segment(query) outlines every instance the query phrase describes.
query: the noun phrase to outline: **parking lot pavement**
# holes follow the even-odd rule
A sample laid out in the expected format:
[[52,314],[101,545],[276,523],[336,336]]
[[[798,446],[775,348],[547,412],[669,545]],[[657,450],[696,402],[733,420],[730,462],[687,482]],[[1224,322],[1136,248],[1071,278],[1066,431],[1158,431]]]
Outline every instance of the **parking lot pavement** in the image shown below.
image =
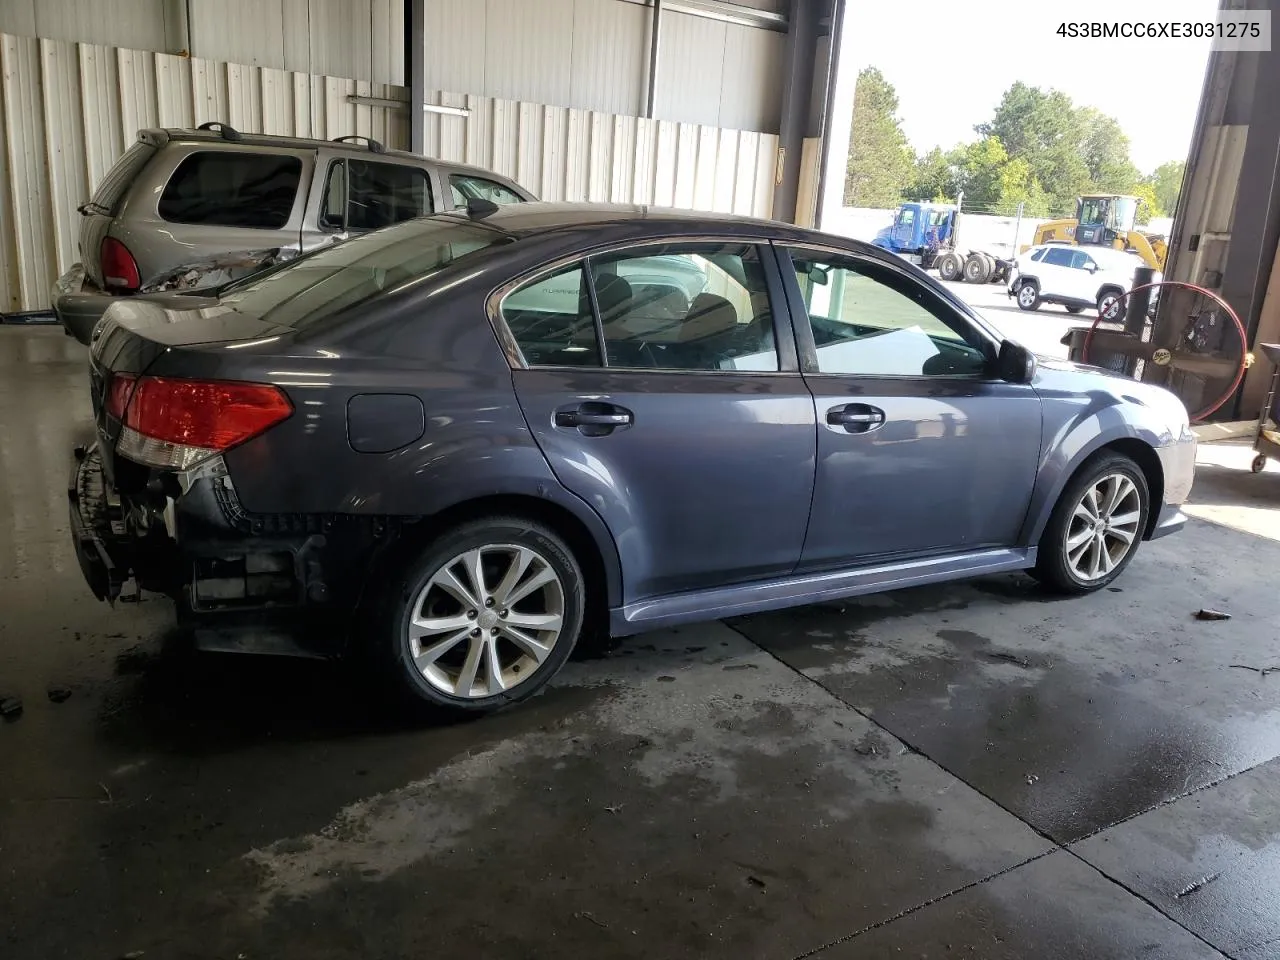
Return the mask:
[[[70,445],[89,429],[82,350],[53,330],[0,330],[0,694],[22,697],[24,713],[0,725],[0,951],[6,958],[91,957],[398,957],[420,952],[491,957],[855,957],[965,955],[988,957],[1274,957],[1278,812],[1274,803],[1280,712],[1271,575],[1280,565],[1280,543],[1197,519],[1183,534],[1146,545],[1113,590],[1085,599],[1049,600],[1023,577],[991,578],[646,635],[574,662],[543,697],[486,721],[429,727],[386,713],[340,664],[190,654],[165,628],[169,613],[158,599],[108,609],[90,597],[68,546],[64,492]],[[1228,503],[1236,481],[1228,464],[1199,493]],[[1200,606],[1231,612],[1223,623],[1193,620]]]
[[1066,358],[1068,349],[1059,342],[1071,327],[1090,324],[1094,318],[1089,312],[1073,315],[1060,306],[1042,305],[1036,312],[1019,310],[1014,300],[1007,296],[1005,284],[988,284],[978,285],[961,282],[949,282],[944,285],[977,311],[1003,335],[1022,344],[1041,356]]

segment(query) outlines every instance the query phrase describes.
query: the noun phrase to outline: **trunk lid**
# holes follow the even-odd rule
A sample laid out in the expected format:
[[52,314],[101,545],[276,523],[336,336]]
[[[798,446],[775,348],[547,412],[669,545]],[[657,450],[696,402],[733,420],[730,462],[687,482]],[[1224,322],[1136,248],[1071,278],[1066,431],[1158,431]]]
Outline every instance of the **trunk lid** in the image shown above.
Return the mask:
[[[121,373],[140,376],[146,373],[158,359],[176,349],[197,348],[275,336],[288,331],[252,315],[233,311],[214,298],[170,293],[122,298],[109,307],[95,331],[90,346],[90,386],[92,407],[99,440],[105,452],[113,452],[121,427],[121,423],[108,413],[106,400],[113,378]],[[113,480],[114,456],[103,456],[103,466],[109,480]]]

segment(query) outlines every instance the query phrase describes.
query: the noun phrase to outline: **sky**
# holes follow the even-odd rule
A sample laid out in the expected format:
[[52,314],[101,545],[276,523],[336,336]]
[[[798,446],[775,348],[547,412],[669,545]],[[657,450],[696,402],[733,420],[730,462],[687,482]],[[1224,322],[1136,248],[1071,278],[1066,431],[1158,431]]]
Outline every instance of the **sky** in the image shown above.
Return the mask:
[[1130,158],[1144,174],[1165,161],[1186,158],[1194,125],[1209,49],[1208,40],[1060,38],[1055,31],[1063,20],[1117,22],[1212,20],[1219,4],[1213,0],[1074,0],[1068,4],[1037,0],[907,0],[894,6],[902,15],[875,19],[859,12],[875,6],[849,5],[858,22],[848,25],[854,65],[878,67],[897,90],[902,127],[918,153],[939,145],[945,149],[974,138],[973,125],[989,120],[1004,91],[1018,79],[1029,85],[1062,90],[1078,105],[1091,105],[1116,118],[1130,139]]

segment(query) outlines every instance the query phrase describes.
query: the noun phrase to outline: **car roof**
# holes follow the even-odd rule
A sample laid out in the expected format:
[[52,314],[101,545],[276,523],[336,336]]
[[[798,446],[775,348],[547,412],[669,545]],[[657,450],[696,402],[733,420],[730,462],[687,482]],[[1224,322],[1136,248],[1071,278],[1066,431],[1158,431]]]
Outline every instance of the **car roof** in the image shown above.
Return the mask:
[[[471,219],[516,237],[522,237],[567,230],[624,227],[638,235],[670,233],[684,235],[707,231],[719,236],[773,239],[851,246],[879,257],[883,252],[872,245],[845,237],[800,227],[784,222],[717,212],[694,211],[646,205],[558,202],[539,202],[500,205],[494,212]],[[443,216],[462,216],[457,212]]]
[[510,179],[494,171],[474,165],[428,157],[406,151],[383,148],[379,151],[372,150],[368,142],[352,142],[233,131],[231,136],[224,135],[223,130],[182,128],[150,128],[139,131],[138,138],[161,147],[165,142],[186,143],[216,143],[234,145],[289,147],[311,150],[322,148],[334,151],[373,157],[387,157],[420,163],[427,162],[451,172],[472,174],[511,183]]

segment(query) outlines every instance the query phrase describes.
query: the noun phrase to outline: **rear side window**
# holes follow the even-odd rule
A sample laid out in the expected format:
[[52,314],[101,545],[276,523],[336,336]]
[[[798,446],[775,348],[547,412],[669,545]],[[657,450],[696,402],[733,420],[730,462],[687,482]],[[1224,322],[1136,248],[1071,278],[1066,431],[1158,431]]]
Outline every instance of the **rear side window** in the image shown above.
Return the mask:
[[469,175],[456,174],[450,176],[449,180],[453,201],[456,206],[465,206],[469,199],[485,199],[497,204],[523,203],[523,198],[506,186],[488,179]]
[[296,156],[223,151],[192,153],[180,163],[164,188],[158,206],[160,217],[168,222],[264,229],[281,229],[288,223],[298,190],[302,169],[301,159]]
[[1043,259],[1047,264],[1062,266],[1071,266],[1071,251],[1066,249],[1050,248],[1046,253]]

